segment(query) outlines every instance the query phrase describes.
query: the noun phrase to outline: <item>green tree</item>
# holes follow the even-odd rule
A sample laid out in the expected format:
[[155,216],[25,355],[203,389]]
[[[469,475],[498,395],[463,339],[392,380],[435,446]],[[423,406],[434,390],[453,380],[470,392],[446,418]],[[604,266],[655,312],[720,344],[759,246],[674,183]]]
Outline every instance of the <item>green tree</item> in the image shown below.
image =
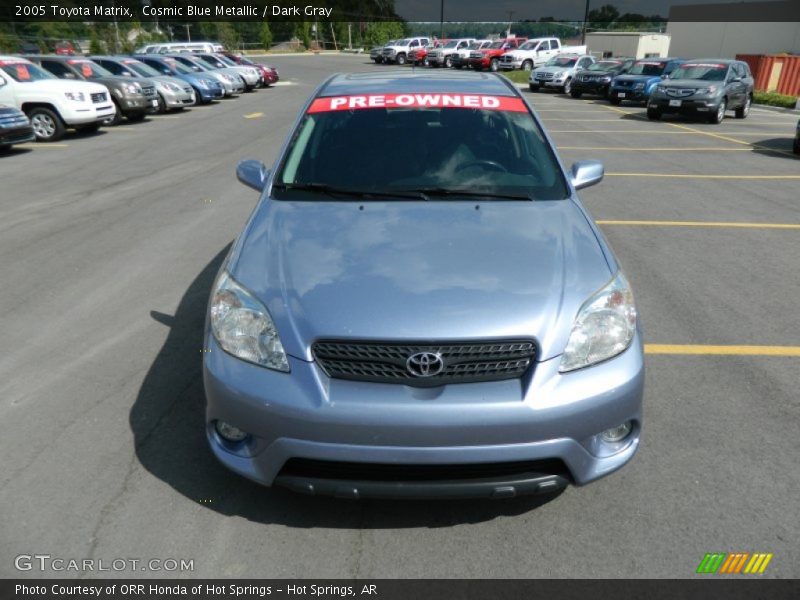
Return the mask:
[[364,44],[368,46],[384,45],[388,40],[401,38],[406,34],[407,26],[404,22],[396,21],[387,21],[385,22],[375,22],[369,23],[365,29],[363,37]]
[[90,35],[90,43],[89,50],[90,54],[95,55],[101,55],[106,53],[104,46],[100,41],[97,36],[97,35],[93,29]]
[[232,27],[231,23],[222,21],[224,22],[218,22],[216,28],[217,40],[230,51],[233,51],[239,48],[240,37],[237,31]]
[[272,44],[273,40],[272,32],[268,23],[264,22],[261,26],[259,36],[259,41],[261,45],[265,50],[269,50]]

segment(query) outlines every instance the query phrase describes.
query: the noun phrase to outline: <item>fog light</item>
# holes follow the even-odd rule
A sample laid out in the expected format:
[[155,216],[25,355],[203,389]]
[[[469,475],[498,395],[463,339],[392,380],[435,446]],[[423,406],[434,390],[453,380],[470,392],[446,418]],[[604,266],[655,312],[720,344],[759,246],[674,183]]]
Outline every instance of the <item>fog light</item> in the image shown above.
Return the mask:
[[228,423],[221,421],[216,421],[215,428],[218,434],[227,441],[234,442],[240,442],[248,437],[248,433]]
[[626,421],[626,422],[615,427],[606,430],[601,433],[600,436],[603,441],[609,443],[615,443],[621,441],[628,436],[632,429],[632,425],[630,421]]

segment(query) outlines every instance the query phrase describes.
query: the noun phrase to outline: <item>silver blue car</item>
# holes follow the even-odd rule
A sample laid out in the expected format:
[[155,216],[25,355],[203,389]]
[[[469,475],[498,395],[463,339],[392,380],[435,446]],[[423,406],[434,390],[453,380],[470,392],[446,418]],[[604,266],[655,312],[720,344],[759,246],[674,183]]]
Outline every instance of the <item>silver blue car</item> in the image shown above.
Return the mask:
[[381,73],[333,75],[317,89],[302,110],[272,169],[253,159],[239,164],[237,178],[260,193],[260,200],[224,262],[211,290],[205,333],[204,382],[207,401],[206,432],[212,451],[226,467],[261,484],[285,486],[298,492],[343,497],[504,497],[556,491],[571,483],[583,485],[623,467],[636,453],[642,432],[643,350],[632,290],[605,239],[575,193],[603,179],[603,165],[589,160],[564,168],[537,116],[512,84],[492,73]]

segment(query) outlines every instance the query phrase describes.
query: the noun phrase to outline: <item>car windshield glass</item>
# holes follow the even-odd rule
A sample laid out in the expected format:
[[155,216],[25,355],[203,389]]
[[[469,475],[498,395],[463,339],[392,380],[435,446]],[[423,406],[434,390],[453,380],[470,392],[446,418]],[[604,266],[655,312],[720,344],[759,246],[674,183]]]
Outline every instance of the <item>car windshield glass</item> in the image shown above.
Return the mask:
[[449,42],[442,47],[446,48],[454,48],[457,46],[458,42],[457,40]]
[[[400,194],[426,193],[437,199],[457,200],[469,196],[478,196],[544,200],[564,199],[567,195],[567,187],[555,157],[540,128],[520,98],[453,94],[402,94],[392,95],[348,96],[342,101],[368,102],[354,111],[331,108],[338,98],[316,99],[296,130],[275,180],[275,198],[331,200],[330,189],[379,194],[382,201],[393,192]],[[366,108],[374,103],[384,106],[399,103],[403,108]]]
[[194,74],[195,70],[175,60],[164,61],[169,67],[178,73],[183,74]]
[[197,69],[201,71],[210,70],[216,68],[209,63],[204,60],[200,57],[196,56],[192,56],[191,60],[187,58],[184,64],[190,65],[190,68],[197,67]]
[[612,61],[601,61],[593,64],[587,67],[587,70],[592,71],[605,71],[614,69],[620,66],[621,64],[620,62]]
[[137,61],[125,61],[124,63],[127,68],[144,77],[155,77],[160,75],[160,73],[151,67],[141,62]]
[[26,62],[4,61],[0,61],[0,68],[8,75],[18,82],[29,82],[48,79],[54,79],[54,76],[35,65]]
[[410,42],[410,40],[408,39],[402,39],[397,41],[392,45],[401,46],[407,46]]
[[531,50],[535,48],[539,43],[538,41],[530,41],[525,43],[519,48],[522,50]]
[[652,62],[636,62],[627,74],[633,75],[649,75],[656,76],[661,75],[665,68],[666,63]]
[[547,62],[547,66],[570,67],[574,66],[578,59],[575,57],[556,57]]
[[109,77],[113,77],[112,73],[96,63],[84,60],[69,60],[68,63],[84,77],[91,79]]
[[237,63],[231,59],[222,55],[218,55],[214,57],[224,64],[230,66],[237,66]]
[[722,64],[700,63],[684,64],[674,70],[670,75],[670,79],[686,79],[712,81],[721,81],[725,79],[727,69],[727,65]]

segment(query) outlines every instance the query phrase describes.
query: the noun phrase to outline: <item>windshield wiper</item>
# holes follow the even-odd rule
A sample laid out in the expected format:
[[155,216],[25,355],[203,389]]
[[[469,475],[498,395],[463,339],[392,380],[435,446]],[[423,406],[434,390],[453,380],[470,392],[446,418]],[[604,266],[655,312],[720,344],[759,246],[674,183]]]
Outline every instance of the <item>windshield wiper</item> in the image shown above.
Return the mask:
[[296,183],[292,184],[277,184],[272,187],[281,190],[311,191],[326,194],[335,199],[340,200],[350,197],[366,198],[373,197],[379,197],[400,198],[408,200],[428,200],[428,197],[421,191],[412,190],[384,191],[362,190],[341,188],[320,183]]
[[402,193],[418,193],[429,197],[433,196],[448,197],[477,197],[491,199],[503,199],[533,201],[536,199],[531,196],[522,194],[512,194],[489,192],[484,192],[472,190],[456,189],[432,186],[412,189],[401,190]]

